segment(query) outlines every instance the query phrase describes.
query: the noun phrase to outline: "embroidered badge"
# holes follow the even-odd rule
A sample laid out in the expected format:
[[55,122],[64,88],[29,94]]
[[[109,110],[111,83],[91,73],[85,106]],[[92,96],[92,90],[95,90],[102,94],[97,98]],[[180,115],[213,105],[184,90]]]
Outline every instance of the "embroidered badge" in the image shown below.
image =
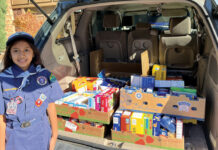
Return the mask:
[[56,80],[56,77],[51,73],[50,77],[50,81],[53,82],[57,81]]
[[47,97],[46,96],[46,95],[42,93],[42,95],[41,93],[39,99],[43,101],[45,101]]
[[17,104],[14,99],[12,100],[11,98],[11,101],[7,103],[7,108],[6,113],[9,114],[14,114],[12,115],[16,114],[17,110]]
[[19,96],[18,95],[15,99],[17,104],[19,104],[23,102],[23,97]]
[[47,78],[44,76],[39,76],[37,79],[37,83],[40,85],[45,85],[47,82]]
[[41,99],[37,99],[35,102],[35,104],[38,108],[39,107],[42,105],[43,101]]

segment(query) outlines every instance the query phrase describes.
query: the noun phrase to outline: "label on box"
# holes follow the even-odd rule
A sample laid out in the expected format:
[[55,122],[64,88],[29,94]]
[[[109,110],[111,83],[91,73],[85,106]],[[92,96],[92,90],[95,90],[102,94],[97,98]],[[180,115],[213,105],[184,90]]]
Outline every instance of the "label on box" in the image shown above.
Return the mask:
[[66,121],[65,126],[66,127],[72,130],[72,131],[76,131],[77,130],[77,126],[71,122],[70,121]]
[[136,125],[136,119],[132,119],[132,125]]
[[128,115],[128,117],[131,113],[132,112],[124,111],[123,115]]
[[113,117],[113,123],[118,124],[119,122],[118,118],[117,117]]

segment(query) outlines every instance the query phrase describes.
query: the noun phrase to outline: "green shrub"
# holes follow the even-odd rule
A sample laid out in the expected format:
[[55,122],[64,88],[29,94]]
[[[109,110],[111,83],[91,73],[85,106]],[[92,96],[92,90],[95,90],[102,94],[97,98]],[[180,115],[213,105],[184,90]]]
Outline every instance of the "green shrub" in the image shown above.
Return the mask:
[[5,19],[6,11],[7,7],[6,0],[0,0],[0,52],[3,52],[5,49],[6,38],[5,25]]

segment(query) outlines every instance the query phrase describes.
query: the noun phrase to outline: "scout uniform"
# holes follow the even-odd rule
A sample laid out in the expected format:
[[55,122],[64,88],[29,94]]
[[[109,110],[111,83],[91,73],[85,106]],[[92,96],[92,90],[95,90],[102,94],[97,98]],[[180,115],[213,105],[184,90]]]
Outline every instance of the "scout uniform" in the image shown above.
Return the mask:
[[50,72],[43,68],[39,65],[35,66],[31,64],[28,70],[24,71],[17,66],[18,65],[13,65],[0,74],[0,114],[5,115],[6,119],[6,150],[45,150],[49,149],[49,144],[51,136],[51,129],[48,117],[46,111],[48,104],[53,102],[63,96],[63,93],[56,79]]

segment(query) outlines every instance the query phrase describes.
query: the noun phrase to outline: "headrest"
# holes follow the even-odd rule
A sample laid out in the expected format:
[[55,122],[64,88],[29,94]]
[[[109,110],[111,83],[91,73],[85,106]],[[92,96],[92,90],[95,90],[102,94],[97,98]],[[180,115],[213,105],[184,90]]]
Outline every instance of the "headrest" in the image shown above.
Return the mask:
[[133,24],[133,17],[131,16],[124,16],[122,20],[122,26],[132,26]]
[[115,14],[105,14],[103,20],[103,27],[106,28],[110,28],[119,27],[121,22],[120,19],[119,15]]
[[190,17],[174,17],[176,18],[171,18],[170,21],[170,33],[173,35],[186,35],[191,33],[191,21]]
[[188,14],[186,9],[182,8],[178,9],[162,9],[162,16],[171,17],[179,17],[180,16],[181,17],[189,15]]
[[150,30],[151,28],[151,24],[147,23],[144,23],[140,22],[136,24],[136,30]]

